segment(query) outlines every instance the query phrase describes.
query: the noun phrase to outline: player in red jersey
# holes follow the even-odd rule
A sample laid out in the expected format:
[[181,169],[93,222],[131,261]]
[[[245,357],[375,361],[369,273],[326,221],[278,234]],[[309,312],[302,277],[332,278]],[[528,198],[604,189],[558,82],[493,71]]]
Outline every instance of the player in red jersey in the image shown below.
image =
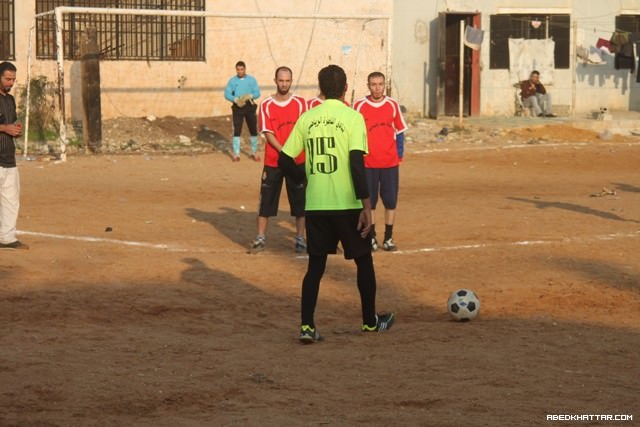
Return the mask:
[[307,101],[307,109],[309,110],[323,103],[324,101],[324,97],[321,93],[313,98],[312,98]]
[[[397,249],[392,237],[399,189],[399,164],[402,160],[404,152],[404,136],[407,126],[402,116],[398,102],[385,95],[385,75],[379,72],[374,72],[368,75],[369,95],[359,100],[354,104],[354,108],[362,114],[365,120],[369,147],[369,154],[364,157],[373,215],[375,224],[375,210],[379,194],[385,208],[385,231],[383,243],[383,249],[387,251],[393,251]],[[374,251],[378,249],[378,243],[375,231],[375,225],[371,225],[371,246]]]
[[[262,175],[259,208],[257,220],[257,236],[251,245],[251,252],[259,252],[265,248],[268,218],[277,215],[279,202],[283,181],[286,185],[291,215],[296,218],[296,229],[295,248],[296,252],[301,253],[306,251],[306,243],[304,237],[305,188],[304,184],[297,184],[286,177],[278,166],[278,157],[290,133],[301,114],[306,111],[306,100],[290,92],[292,81],[292,72],[290,68],[282,66],[276,69],[274,81],[277,87],[277,92],[263,101],[260,106],[260,119],[261,133],[266,137],[264,166]],[[303,153],[294,160],[299,168],[304,170],[305,157]]]
[[[325,96],[321,93],[313,98],[312,98],[307,101],[307,110],[309,110],[323,103],[325,99]],[[346,104],[344,105],[350,106],[349,102],[345,100],[342,101]]]

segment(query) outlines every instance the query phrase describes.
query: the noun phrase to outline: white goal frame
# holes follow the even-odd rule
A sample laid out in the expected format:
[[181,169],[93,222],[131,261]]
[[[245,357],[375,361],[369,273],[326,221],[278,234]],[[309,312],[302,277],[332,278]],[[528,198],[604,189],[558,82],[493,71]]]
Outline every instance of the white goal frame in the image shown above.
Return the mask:
[[128,15],[150,16],[220,18],[269,19],[337,20],[360,20],[365,22],[377,20],[382,20],[387,22],[386,70],[387,84],[390,88],[391,82],[392,21],[392,16],[371,14],[361,15],[349,15],[293,14],[259,13],[252,14],[246,13],[227,13],[203,11],[132,9],[104,8],[87,7],[61,6],[51,11],[45,12],[35,15],[32,27],[30,28],[27,64],[27,91],[24,156],[28,154],[28,125],[31,69],[32,36],[37,18],[50,15],[55,15],[56,34],[55,39],[56,51],[59,120],[61,160],[66,162],[66,146],[68,142],[67,138],[65,96],[64,89],[64,56],[63,17],[66,14],[78,13],[87,14]]

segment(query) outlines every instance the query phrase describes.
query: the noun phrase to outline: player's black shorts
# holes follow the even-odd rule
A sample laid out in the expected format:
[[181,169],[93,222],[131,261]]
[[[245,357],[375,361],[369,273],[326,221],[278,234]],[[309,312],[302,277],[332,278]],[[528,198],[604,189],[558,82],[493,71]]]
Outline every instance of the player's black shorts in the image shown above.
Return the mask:
[[[305,212],[305,184],[295,184],[291,179],[285,177],[281,169],[276,167],[264,166],[261,182],[259,209],[259,216],[266,217],[276,216],[278,212],[279,201],[281,193],[283,180],[286,184],[287,193],[290,206],[290,212],[292,216],[299,217],[304,216]],[[304,169],[304,164],[296,166]]]
[[305,220],[307,239],[307,252],[311,255],[318,255],[335,254],[337,250],[337,244],[340,241],[344,250],[344,257],[347,259],[354,259],[371,252],[371,245],[368,238],[362,238],[357,228],[359,219],[360,211],[349,210],[337,213],[320,213],[316,214],[307,212]]
[[378,200],[378,194],[382,200],[383,204],[386,209],[396,209],[397,205],[399,189],[399,166],[389,168],[365,168],[370,197],[371,207],[375,210]]

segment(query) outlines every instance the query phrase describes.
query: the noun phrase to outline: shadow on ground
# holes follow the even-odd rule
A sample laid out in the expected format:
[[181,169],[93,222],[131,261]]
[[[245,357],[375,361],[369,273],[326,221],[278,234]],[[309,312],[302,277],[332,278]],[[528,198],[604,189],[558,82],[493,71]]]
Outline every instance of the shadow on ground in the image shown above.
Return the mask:
[[[233,242],[241,246],[248,248],[255,237],[257,232],[256,227],[257,213],[254,211],[249,211],[226,207],[222,207],[216,212],[204,211],[194,208],[186,208],[187,215],[197,221],[207,223],[214,227],[217,231]],[[280,211],[278,216],[269,219],[267,234],[267,251],[292,251],[294,243],[295,227],[293,218],[286,212]]]
[[571,203],[563,202],[550,202],[517,197],[506,197],[510,200],[532,204],[538,209],[545,209],[552,208],[570,211],[587,215],[590,215],[605,219],[625,222],[640,223],[640,221],[624,218],[616,214],[610,212],[594,209],[589,207]]

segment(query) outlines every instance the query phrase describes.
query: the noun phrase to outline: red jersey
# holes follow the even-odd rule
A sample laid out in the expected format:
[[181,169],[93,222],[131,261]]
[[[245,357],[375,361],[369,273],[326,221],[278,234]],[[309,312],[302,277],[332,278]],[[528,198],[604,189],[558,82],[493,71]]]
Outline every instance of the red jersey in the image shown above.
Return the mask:
[[[307,106],[306,102],[303,98],[293,94],[287,101],[278,101],[271,96],[262,101],[260,108],[260,131],[263,133],[272,133],[283,147],[300,115],[307,110]],[[272,167],[277,167],[279,154],[277,150],[267,141],[265,145],[265,156],[264,165]],[[304,164],[305,160],[304,151],[295,159],[296,164]]]
[[[323,103],[324,101],[323,99],[318,97],[314,97],[314,98],[308,100],[307,103],[307,110],[309,110]],[[346,103],[345,104],[345,105],[350,106],[348,102],[346,100],[342,102]]]
[[396,134],[403,132],[408,128],[402,116],[399,105],[395,100],[389,97],[385,96],[383,100],[379,102],[373,102],[369,96],[358,100],[353,107],[363,115],[367,129],[367,133],[369,153],[364,157],[365,167],[370,168],[390,168],[399,165],[399,160],[396,142]]

